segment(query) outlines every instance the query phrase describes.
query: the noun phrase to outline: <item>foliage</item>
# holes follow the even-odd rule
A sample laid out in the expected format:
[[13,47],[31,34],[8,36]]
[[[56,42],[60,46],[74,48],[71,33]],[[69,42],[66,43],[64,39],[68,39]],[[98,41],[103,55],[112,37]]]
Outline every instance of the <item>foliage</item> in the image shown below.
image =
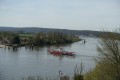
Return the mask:
[[[30,44],[33,43],[31,44],[38,45],[43,45],[47,44],[45,45],[57,44],[70,43],[81,40],[79,38],[79,37],[73,35],[65,34],[55,32],[52,32],[48,33],[38,33],[33,37],[31,38],[33,38],[32,41],[34,42],[29,42],[31,43],[28,42],[29,45]],[[27,40],[30,41],[31,41],[31,40]],[[30,37],[29,39],[31,39]]]
[[100,47],[99,45],[97,49],[99,54],[99,58],[97,60],[97,64],[95,68],[96,69],[94,69],[86,74],[85,80],[103,80],[101,79],[106,80],[120,80],[120,35],[119,33],[115,33],[109,32],[107,34],[102,36],[101,38],[100,45],[101,43]]
[[12,41],[11,43],[14,44],[20,44],[20,39],[18,35],[17,36],[13,36]]
[[9,32],[0,32],[0,41],[2,41],[2,43],[11,44],[20,44],[20,39],[18,34],[17,33]]
[[53,32],[45,33],[41,32],[34,34],[23,33],[21,34],[10,32],[0,32],[0,42],[4,43],[5,44],[26,44],[36,46],[45,45],[60,44],[70,43],[75,42],[80,40],[78,36],[68,34],[64,34],[59,32]]
[[83,64],[81,62],[80,68],[77,64],[74,71],[74,75],[73,80],[84,80],[83,69]]

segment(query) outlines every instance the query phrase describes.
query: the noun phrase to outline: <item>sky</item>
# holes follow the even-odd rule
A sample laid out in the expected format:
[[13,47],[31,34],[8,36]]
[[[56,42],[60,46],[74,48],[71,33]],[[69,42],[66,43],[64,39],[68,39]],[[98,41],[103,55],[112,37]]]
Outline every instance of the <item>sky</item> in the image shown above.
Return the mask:
[[33,27],[52,28],[67,29],[76,30],[101,30],[105,29],[108,30],[112,30],[120,27],[120,0],[0,0],[0,26],[19,27]]

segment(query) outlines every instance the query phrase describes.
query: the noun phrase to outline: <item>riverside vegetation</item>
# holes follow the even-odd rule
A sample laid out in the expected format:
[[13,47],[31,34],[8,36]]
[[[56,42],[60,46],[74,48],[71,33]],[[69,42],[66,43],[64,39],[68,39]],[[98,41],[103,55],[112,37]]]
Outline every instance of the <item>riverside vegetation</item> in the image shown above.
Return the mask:
[[0,42],[1,44],[14,45],[14,44],[21,45],[28,45],[37,46],[46,45],[61,44],[72,43],[80,40],[79,37],[80,36],[68,34],[64,34],[59,32],[42,33],[42,32],[34,34],[36,33],[33,34],[31,33],[26,33],[22,34],[10,32],[0,32]]

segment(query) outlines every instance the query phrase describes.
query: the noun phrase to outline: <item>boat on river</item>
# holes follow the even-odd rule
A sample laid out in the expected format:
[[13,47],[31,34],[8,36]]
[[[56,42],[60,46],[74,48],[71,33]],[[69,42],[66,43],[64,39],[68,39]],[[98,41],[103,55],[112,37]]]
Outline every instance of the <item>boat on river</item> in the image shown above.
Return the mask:
[[50,49],[48,49],[48,52],[52,54],[60,55],[64,55],[73,56],[75,55],[75,52],[70,52],[66,51],[62,48],[60,48],[56,50]]

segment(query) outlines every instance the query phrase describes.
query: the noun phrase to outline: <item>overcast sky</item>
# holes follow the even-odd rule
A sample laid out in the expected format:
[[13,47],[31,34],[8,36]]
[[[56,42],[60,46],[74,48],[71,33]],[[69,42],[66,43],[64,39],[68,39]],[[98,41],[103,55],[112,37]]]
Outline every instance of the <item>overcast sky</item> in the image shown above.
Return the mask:
[[0,0],[0,26],[19,27],[35,27],[54,28],[69,29],[80,30],[100,30],[104,29],[111,30],[120,27],[120,0]]

